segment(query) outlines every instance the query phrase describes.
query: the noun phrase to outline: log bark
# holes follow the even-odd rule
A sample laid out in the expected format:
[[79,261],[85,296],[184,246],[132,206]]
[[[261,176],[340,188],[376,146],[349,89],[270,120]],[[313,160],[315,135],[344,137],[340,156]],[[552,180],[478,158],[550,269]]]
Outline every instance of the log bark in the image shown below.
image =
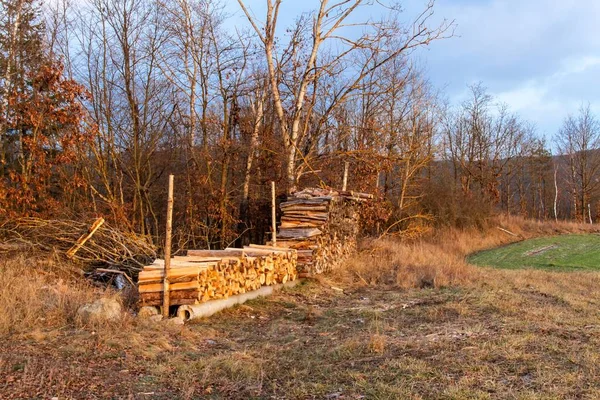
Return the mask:
[[94,234],[103,224],[105,222],[104,218],[100,217],[95,221],[86,234],[82,235],[78,240],[74,246],[66,252],[68,258],[73,258],[76,253]]

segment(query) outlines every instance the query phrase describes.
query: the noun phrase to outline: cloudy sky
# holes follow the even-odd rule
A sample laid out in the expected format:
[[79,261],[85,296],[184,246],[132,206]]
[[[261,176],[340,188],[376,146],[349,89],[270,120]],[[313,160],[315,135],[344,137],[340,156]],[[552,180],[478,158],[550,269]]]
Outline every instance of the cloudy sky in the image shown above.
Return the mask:
[[[600,115],[600,25],[597,20],[600,15],[600,0],[438,0],[436,13],[455,20],[457,25],[457,37],[434,45],[422,54],[433,82],[439,87],[446,87],[447,96],[457,102],[465,93],[465,86],[470,83],[480,81],[501,101],[505,102],[517,113],[536,124],[539,132],[551,136],[558,130],[564,118],[570,113],[575,113],[582,104],[590,103],[596,113]],[[421,2],[412,0],[407,11]]]
[[[456,37],[435,43],[417,54],[432,83],[442,90],[451,102],[458,103],[465,98],[467,85],[481,81],[499,101],[507,103],[513,111],[535,124],[539,132],[550,138],[559,128],[564,118],[570,113],[575,113],[582,104],[590,103],[594,112],[600,116],[600,0],[436,0],[435,18],[454,20],[456,24]],[[282,4],[282,23],[291,23],[300,12],[316,8],[317,0],[284,0]],[[427,0],[404,0],[405,16],[408,21],[422,9]],[[259,17],[264,15],[263,0],[250,0],[246,2]],[[244,21],[236,1],[231,0],[233,11],[238,12],[239,22]]]

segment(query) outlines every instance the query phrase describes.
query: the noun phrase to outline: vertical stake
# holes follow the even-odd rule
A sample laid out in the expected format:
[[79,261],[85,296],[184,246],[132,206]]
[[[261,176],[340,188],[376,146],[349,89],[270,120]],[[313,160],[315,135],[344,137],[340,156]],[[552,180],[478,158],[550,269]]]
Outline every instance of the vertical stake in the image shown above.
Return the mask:
[[164,270],[163,293],[163,317],[168,318],[169,316],[170,299],[169,276],[171,260],[172,223],[173,205],[173,197],[174,175],[170,174],[169,179],[168,194],[167,209],[166,230],[164,252]]
[[557,175],[557,169],[555,165],[554,172],[554,184],[555,188],[554,205],[554,211],[555,221],[558,222],[557,207],[558,194]]
[[589,223],[592,224],[593,224],[593,222],[591,212],[591,206],[589,202],[588,205],[588,209]]
[[273,181],[271,182],[272,196],[272,245],[276,247],[276,201],[275,182]]
[[344,173],[343,178],[342,191],[346,191],[347,189],[347,184],[349,168],[349,162],[347,161],[345,162]]

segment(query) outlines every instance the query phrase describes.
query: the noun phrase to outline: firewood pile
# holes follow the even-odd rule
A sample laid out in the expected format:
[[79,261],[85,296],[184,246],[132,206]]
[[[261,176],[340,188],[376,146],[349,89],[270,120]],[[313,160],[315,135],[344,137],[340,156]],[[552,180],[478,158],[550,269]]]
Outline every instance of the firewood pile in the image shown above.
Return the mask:
[[[189,305],[228,297],[258,289],[264,285],[282,284],[297,279],[296,265],[298,253],[292,249],[278,248],[267,246],[252,245],[239,249],[230,248],[223,250],[188,250],[188,256],[176,256],[171,261],[169,279],[170,305]],[[164,260],[156,260],[153,264],[145,267],[138,277],[138,287],[141,306],[161,306],[163,301]]]
[[370,194],[360,193],[349,191],[338,191],[329,189],[307,188],[288,197],[287,201],[280,204],[282,213],[280,229],[277,235],[276,245],[288,248],[292,248],[298,250],[298,272],[304,274],[323,273],[334,269],[346,261],[347,257],[355,252],[359,230],[359,218],[358,207],[361,203],[373,198]]

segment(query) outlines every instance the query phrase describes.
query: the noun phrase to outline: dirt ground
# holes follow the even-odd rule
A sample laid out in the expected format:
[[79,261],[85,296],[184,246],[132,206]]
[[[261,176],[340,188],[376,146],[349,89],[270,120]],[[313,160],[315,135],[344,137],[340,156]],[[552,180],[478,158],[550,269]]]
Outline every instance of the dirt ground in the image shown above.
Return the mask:
[[335,281],[309,281],[268,298],[260,299],[182,327],[138,321],[131,317],[113,326],[49,329],[5,337],[0,346],[0,397],[4,399],[23,398],[96,399],[192,399],[196,398],[235,399],[472,399],[502,398],[529,399],[600,398],[600,273],[554,273],[542,271],[503,271],[485,270],[479,282],[459,288],[411,289],[338,288]]

